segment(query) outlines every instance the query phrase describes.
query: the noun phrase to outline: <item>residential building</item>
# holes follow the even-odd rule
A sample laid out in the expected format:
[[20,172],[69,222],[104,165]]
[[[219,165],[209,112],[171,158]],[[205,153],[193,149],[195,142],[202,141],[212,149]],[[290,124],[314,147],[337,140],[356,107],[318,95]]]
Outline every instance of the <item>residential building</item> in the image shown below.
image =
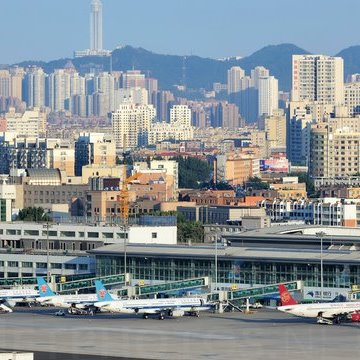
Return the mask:
[[359,160],[360,156],[360,123],[358,118],[337,117],[328,119],[326,123],[320,123],[313,125],[311,129],[310,156],[310,173],[312,177],[348,177],[360,173],[360,164]]
[[282,109],[278,109],[273,111],[272,115],[264,117],[264,128],[266,136],[267,157],[271,157],[272,153],[281,152],[286,153],[286,117]]
[[227,88],[228,94],[236,93],[240,92],[241,88],[240,85],[240,81],[245,75],[245,71],[239,67],[235,66],[230,68],[227,72]]
[[267,116],[271,116],[275,110],[279,108],[278,89],[278,81],[275,77],[271,76],[261,76],[257,79],[258,83],[258,117]]
[[292,55],[292,101],[300,101],[304,100],[309,101],[316,101],[320,103],[338,105],[342,105],[344,100],[344,66],[343,59],[339,57],[335,57],[320,55]]
[[133,103],[125,103],[120,105],[116,111],[112,113],[112,131],[114,138],[117,147],[124,149],[147,145],[148,143],[149,133],[152,123],[155,119],[156,115],[156,111],[153,105],[137,105]]
[[39,108],[33,108],[33,110],[28,110],[23,113],[16,113],[14,108],[10,108],[8,113],[5,114],[7,125],[7,131],[9,132],[16,133],[18,137],[41,137],[45,136],[46,130],[46,113],[41,111]]

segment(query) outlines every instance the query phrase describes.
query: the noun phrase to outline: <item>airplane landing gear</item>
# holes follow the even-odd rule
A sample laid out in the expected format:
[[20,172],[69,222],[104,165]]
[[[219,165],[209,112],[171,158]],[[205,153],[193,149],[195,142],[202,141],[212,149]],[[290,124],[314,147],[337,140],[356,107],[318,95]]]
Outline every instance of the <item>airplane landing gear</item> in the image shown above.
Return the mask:
[[148,314],[143,314],[143,319],[148,319],[149,315],[148,317]]
[[164,317],[164,313],[161,312],[159,315],[159,320],[164,320],[165,316]]

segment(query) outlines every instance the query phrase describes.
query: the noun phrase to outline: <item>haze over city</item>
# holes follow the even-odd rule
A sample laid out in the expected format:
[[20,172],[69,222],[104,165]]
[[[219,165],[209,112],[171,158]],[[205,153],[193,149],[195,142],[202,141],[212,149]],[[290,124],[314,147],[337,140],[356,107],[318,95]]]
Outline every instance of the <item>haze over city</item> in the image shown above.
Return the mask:
[[[326,0],[311,1],[263,0],[223,0],[188,0],[174,1],[158,0],[154,1],[140,0],[135,3],[129,0],[104,0],[104,48],[112,50],[119,45],[140,46],[158,53],[185,55],[194,54],[206,57],[220,58],[230,56],[246,56],[268,44],[293,43],[313,53],[322,53],[333,55],[342,49],[359,43],[358,25],[359,2],[355,0],[344,0],[339,7]],[[2,42],[0,63],[14,63],[26,60],[48,60],[72,56],[74,50],[88,47],[89,0],[1,0],[2,28],[1,36]],[[16,26],[13,25],[14,17],[16,17]],[[337,26],[343,22],[347,26]]]
[[324,1],[216,0],[1,0],[0,115],[0,360],[21,360],[222,359],[326,359],[359,358],[360,292],[360,45],[358,35],[359,3],[350,0],[335,4]]

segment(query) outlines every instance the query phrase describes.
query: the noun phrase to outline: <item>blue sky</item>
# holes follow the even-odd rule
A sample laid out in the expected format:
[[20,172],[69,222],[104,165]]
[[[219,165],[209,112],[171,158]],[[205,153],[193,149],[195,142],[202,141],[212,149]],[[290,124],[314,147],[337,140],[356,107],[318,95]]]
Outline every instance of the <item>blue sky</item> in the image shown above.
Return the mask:
[[[246,56],[266,45],[291,42],[313,53],[323,53],[333,55],[347,46],[360,44],[358,22],[360,4],[359,0],[247,0],[103,0],[104,30],[104,47],[112,49],[119,45],[141,46],[154,52],[185,55],[194,54],[207,57]],[[90,0],[0,0],[1,27],[0,36],[0,63],[11,63],[24,60],[35,59],[47,60],[72,56],[73,50],[89,48],[89,16]]]

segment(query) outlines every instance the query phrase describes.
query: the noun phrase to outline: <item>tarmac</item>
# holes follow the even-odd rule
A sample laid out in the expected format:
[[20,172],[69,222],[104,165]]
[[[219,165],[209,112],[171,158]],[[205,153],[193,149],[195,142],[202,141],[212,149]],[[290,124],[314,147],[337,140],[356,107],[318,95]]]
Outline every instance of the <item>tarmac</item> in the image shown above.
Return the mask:
[[156,318],[144,319],[140,316],[101,314],[90,316],[72,316],[58,317],[54,315],[56,308],[36,308],[28,309],[19,308],[13,313],[0,315],[0,349],[36,351],[35,360],[51,359],[102,359],[106,360],[119,359],[260,359],[321,359],[360,358],[360,323],[343,323],[339,325],[317,325],[315,319],[299,318],[273,310],[261,309],[251,314],[246,314],[237,312],[220,314],[201,313],[200,318],[191,317],[169,318],[161,321]]

